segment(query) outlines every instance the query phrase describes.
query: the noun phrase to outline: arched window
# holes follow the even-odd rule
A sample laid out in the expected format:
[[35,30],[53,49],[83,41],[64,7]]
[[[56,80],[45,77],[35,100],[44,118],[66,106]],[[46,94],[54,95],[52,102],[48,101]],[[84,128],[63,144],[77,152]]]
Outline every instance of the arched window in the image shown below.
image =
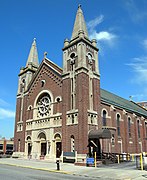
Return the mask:
[[41,87],[44,87],[46,81],[45,80],[41,80]]
[[71,59],[74,59],[75,57],[75,53],[73,52],[70,56]]
[[102,122],[103,126],[106,126],[107,124],[106,119],[106,115],[107,113],[104,109],[103,111]]
[[38,135],[38,139],[40,139],[42,141],[46,141],[46,136],[44,132],[42,132]]
[[18,152],[20,152],[20,149],[21,143],[20,139],[18,139]]
[[31,137],[29,135],[26,139],[27,141],[31,141]]
[[130,139],[131,137],[131,120],[129,116],[128,118],[128,135]]
[[120,136],[120,115],[118,113],[116,117],[117,130],[117,135]]
[[76,57],[75,53],[73,53],[70,55],[71,61],[70,59],[71,69],[73,72],[73,67],[75,63],[75,55]]
[[71,152],[75,152],[75,141],[74,143],[75,139],[74,141],[74,136],[72,134],[71,139]]
[[72,114],[72,124],[74,124],[74,114]]
[[20,85],[20,92],[23,92],[25,87],[26,81],[25,82],[25,78],[26,77],[22,78]]
[[92,63],[92,57],[91,53],[88,53],[87,57],[88,55],[88,60],[91,65]]
[[91,115],[91,124],[95,123],[94,122],[94,117],[95,116]]
[[138,134],[138,138],[140,138],[140,122],[141,121],[137,120],[137,128]]

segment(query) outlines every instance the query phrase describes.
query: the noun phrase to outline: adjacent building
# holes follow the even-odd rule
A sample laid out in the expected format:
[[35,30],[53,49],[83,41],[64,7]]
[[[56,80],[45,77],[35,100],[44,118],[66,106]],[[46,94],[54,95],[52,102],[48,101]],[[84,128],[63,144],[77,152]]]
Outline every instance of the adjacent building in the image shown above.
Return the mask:
[[9,139],[10,140],[3,138],[1,139],[0,140],[0,154],[4,155],[2,154],[12,155],[13,151],[13,146],[14,142],[13,138]]
[[39,63],[36,42],[34,38],[25,67],[21,68],[19,75],[16,110],[14,145],[15,154],[26,157],[30,155],[34,158],[38,158],[43,157],[47,159],[53,160],[60,156],[63,152],[75,152],[80,155],[92,154],[95,150],[99,156],[101,152],[118,153],[137,153],[147,151],[147,144],[146,140],[147,132],[147,111],[136,103],[125,99],[100,88],[100,78],[98,52],[99,50],[97,46],[96,40],[90,40],[88,34],[81,6],[79,6],[77,11],[71,39],[65,39],[63,50],[63,68],[61,68],[45,56],[40,65]]
[[141,102],[136,103],[147,110],[147,102],[145,101],[141,101],[143,102]]

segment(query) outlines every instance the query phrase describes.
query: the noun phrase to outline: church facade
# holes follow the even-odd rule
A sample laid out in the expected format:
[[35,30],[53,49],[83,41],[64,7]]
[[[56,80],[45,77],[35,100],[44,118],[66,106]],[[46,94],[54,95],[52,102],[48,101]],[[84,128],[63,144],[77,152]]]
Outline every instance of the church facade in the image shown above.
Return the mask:
[[43,156],[46,159],[54,160],[62,155],[63,152],[75,152],[78,154],[85,155],[95,150],[99,155],[101,152],[114,153],[138,153],[147,151],[147,144],[146,140],[147,134],[147,111],[143,108],[134,102],[127,100],[100,88],[100,79],[98,53],[98,49],[96,40],[90,40],[88,34],[82,10],[79,5],[77,12],[71,39],[65,39],[63,50],[63,69],[59,67],[45,56],[40,65],[39,63],[36,42],[35,38],[32,44],[26,65],[25,67],[21,68],[19,75],[16,109],[15,131],[14,138],[14,154],[26,157],[30,155],[34,158],[39,158]]

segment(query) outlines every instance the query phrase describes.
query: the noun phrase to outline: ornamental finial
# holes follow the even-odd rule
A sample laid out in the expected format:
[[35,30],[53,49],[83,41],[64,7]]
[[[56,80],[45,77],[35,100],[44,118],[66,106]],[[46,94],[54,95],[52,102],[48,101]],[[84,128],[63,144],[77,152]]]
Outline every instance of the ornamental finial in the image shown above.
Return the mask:
[[81,8],[81,4],[80,5],[79,3],[78,8]]
[[47,54],[47,52],[44,52],[44,58],[46,58]]

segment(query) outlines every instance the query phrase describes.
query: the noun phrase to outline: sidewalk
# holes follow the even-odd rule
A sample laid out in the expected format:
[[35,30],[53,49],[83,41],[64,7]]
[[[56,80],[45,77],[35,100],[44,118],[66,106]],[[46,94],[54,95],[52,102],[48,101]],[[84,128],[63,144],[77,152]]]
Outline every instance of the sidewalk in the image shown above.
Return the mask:
[[147,179],[147,171],[143,170],[144,171],[138,170],[136,169],[135,164],[134,162],[127,163],[123,164],[124,163],[117,165],[118,164],[113,165],[96,167],[75,166],[74,164],[64,163],[60,163],[60,169],[61,170],[57,171],[57,166],[55,162],[50,162],[42,160],[29,160],[23,159],[5,158],[0,158],[0,164],[4,164],[22,167],[30,168],[35,169],[44,170],[52,172],[62,173],[69,174],[74,174],[82,176],[87,176],[92,178],[92,177],[101,179],[114,180],[130,180],[134,179],[139,180]]

